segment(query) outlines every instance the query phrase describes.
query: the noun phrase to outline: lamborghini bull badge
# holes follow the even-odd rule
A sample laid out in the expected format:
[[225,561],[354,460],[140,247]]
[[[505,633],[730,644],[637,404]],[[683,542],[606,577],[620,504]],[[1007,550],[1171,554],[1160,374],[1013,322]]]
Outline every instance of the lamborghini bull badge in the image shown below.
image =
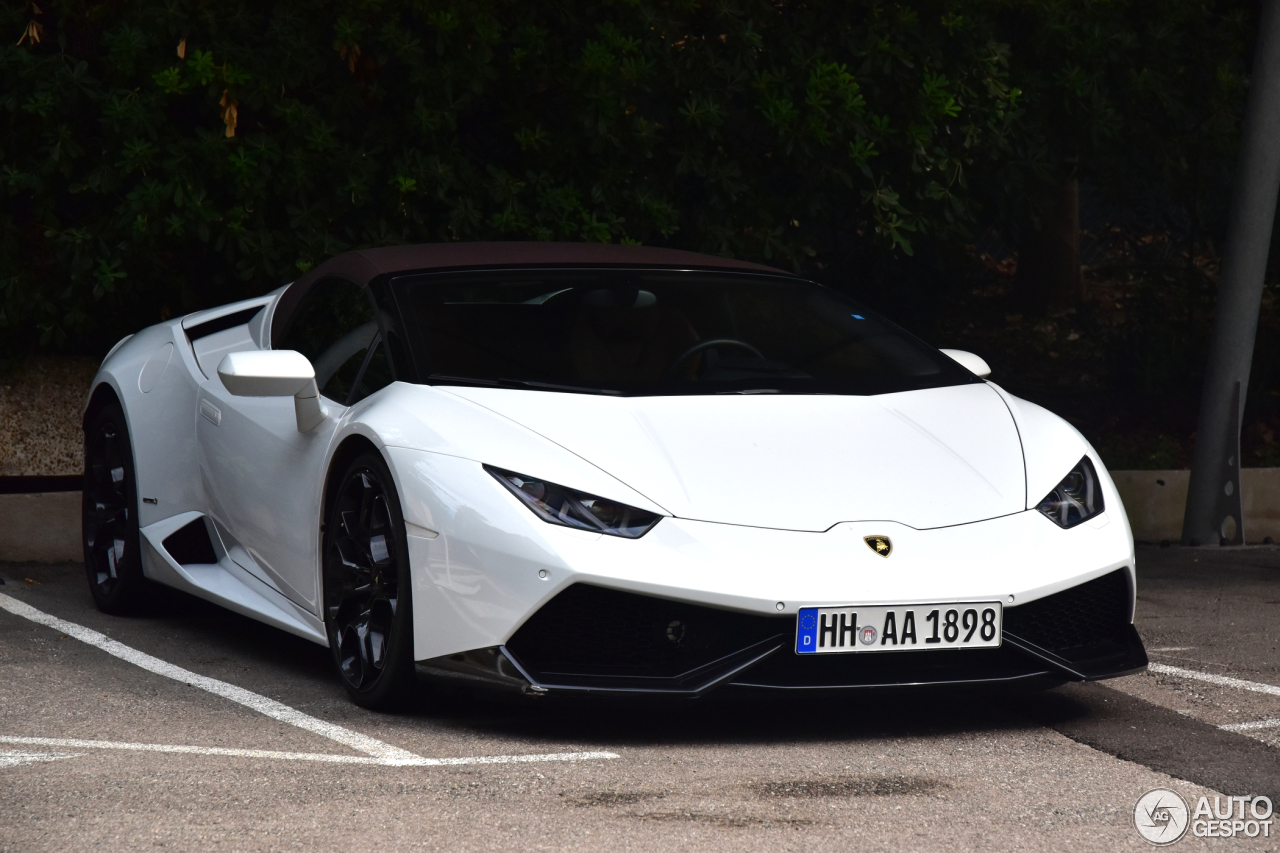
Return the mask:
[[883,557],[888,557],[891,553],[892,549],[892,545],[891,541],[888,537],[875,535],[863,537],[865,542],[869,548],[877,554]]

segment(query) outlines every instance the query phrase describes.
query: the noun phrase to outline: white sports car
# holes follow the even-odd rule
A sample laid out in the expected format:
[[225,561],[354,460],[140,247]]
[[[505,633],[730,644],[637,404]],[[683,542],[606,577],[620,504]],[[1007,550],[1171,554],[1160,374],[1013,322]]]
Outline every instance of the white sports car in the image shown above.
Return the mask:
[[535,694],[579,691],[697,695],[722,687],[782,690],[989,682],[1040,684],[1120,675],[1144,668],[1147,656],[1132,623],[1135,592],[1134,545],[1119,495],[1094,449],[1064,420],[987,382],[985,362],[970,353],[934,349],[832,290],[767,267],[679,251],[607,245],[502,243],[407,246],[343,253],[269,295],[154,325],[118,343],[97,373],[85,413],[84,551],[89,585],[102,610],[134,607],[147,580],[175,587],[331,648],[340,678],[355,702],[376,708],[395,700],[418,672],[510,686]]

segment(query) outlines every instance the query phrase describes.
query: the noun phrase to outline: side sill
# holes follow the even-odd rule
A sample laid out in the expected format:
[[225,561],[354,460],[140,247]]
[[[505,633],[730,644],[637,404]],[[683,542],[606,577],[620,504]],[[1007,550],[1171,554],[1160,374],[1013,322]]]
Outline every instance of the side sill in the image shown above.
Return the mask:
[[178,541],[191,538],[192,531],[184,529],[202,520],[208,533],[213,521],[200,512],[193,511],[180,514],[142,528],[142,550],[144,575],[149,579],[212,602],[238,613],[327,647],[328,639],[322,622],[286,599],[240,566],[228,556],[215,534],[210,533],[207,544],[213,553],[205,552],[203,547],[193,549],[187,541],[183,550],[215,557],[216,563],[180,563],[165,547],[165,541],[179,533]]

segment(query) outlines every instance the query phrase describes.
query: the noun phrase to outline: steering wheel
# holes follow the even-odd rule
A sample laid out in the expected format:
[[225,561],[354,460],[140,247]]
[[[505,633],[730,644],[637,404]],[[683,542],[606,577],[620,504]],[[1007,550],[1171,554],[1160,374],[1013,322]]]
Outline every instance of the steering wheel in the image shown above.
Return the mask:
[[763,354],[753,346],[740,340],[725,338],[718,338],[699,342],[686,350],[673,361],[666,372],[666,376],[675,376],[683,365],[695,356],[706,350],[722,346],[739,348],[748,351],[757,358],[764,359]]

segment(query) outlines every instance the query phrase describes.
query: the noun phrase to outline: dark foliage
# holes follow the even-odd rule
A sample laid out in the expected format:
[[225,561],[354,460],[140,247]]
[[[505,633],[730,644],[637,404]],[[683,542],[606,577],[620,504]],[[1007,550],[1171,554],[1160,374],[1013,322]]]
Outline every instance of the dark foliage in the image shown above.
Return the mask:
[[1012,223],[1026,180],[1068,167],[1107,192],[1119,211],[1147,223],[1189,219],[1209,235],[1237,128],[1249,18],[1236,7],[1184,1],[926,3],[650,0],[603,2],[240,0],[22,0],[0,10],[0,185],[0,354],[16,355],[43,346],[99,352],[121,334],[158,319],[278,287],[318,261],[348,248],[408,242],[493,239],[636,241],[726,254],[798,269],[930,322],[926,295],[965,276],[975,230]]
[[913,239],[962,242],[973,219],[968,170],[1009,156],[1018,93],[1008,86],[1007,50],[983,19],[872,4],[671,3],[363,2],[135,2],[15,4],[0,14],[0,30],[24,34],[23,43],[0,49],[3,112],[3,323],[11,341],[58,343],[114,323],[124,308],[141,311],[132,324],[280,285],[317,261],[350,247],[404,242],[511,238],[666,243],[797,267],[850,263],[862,253],[912,251]]

